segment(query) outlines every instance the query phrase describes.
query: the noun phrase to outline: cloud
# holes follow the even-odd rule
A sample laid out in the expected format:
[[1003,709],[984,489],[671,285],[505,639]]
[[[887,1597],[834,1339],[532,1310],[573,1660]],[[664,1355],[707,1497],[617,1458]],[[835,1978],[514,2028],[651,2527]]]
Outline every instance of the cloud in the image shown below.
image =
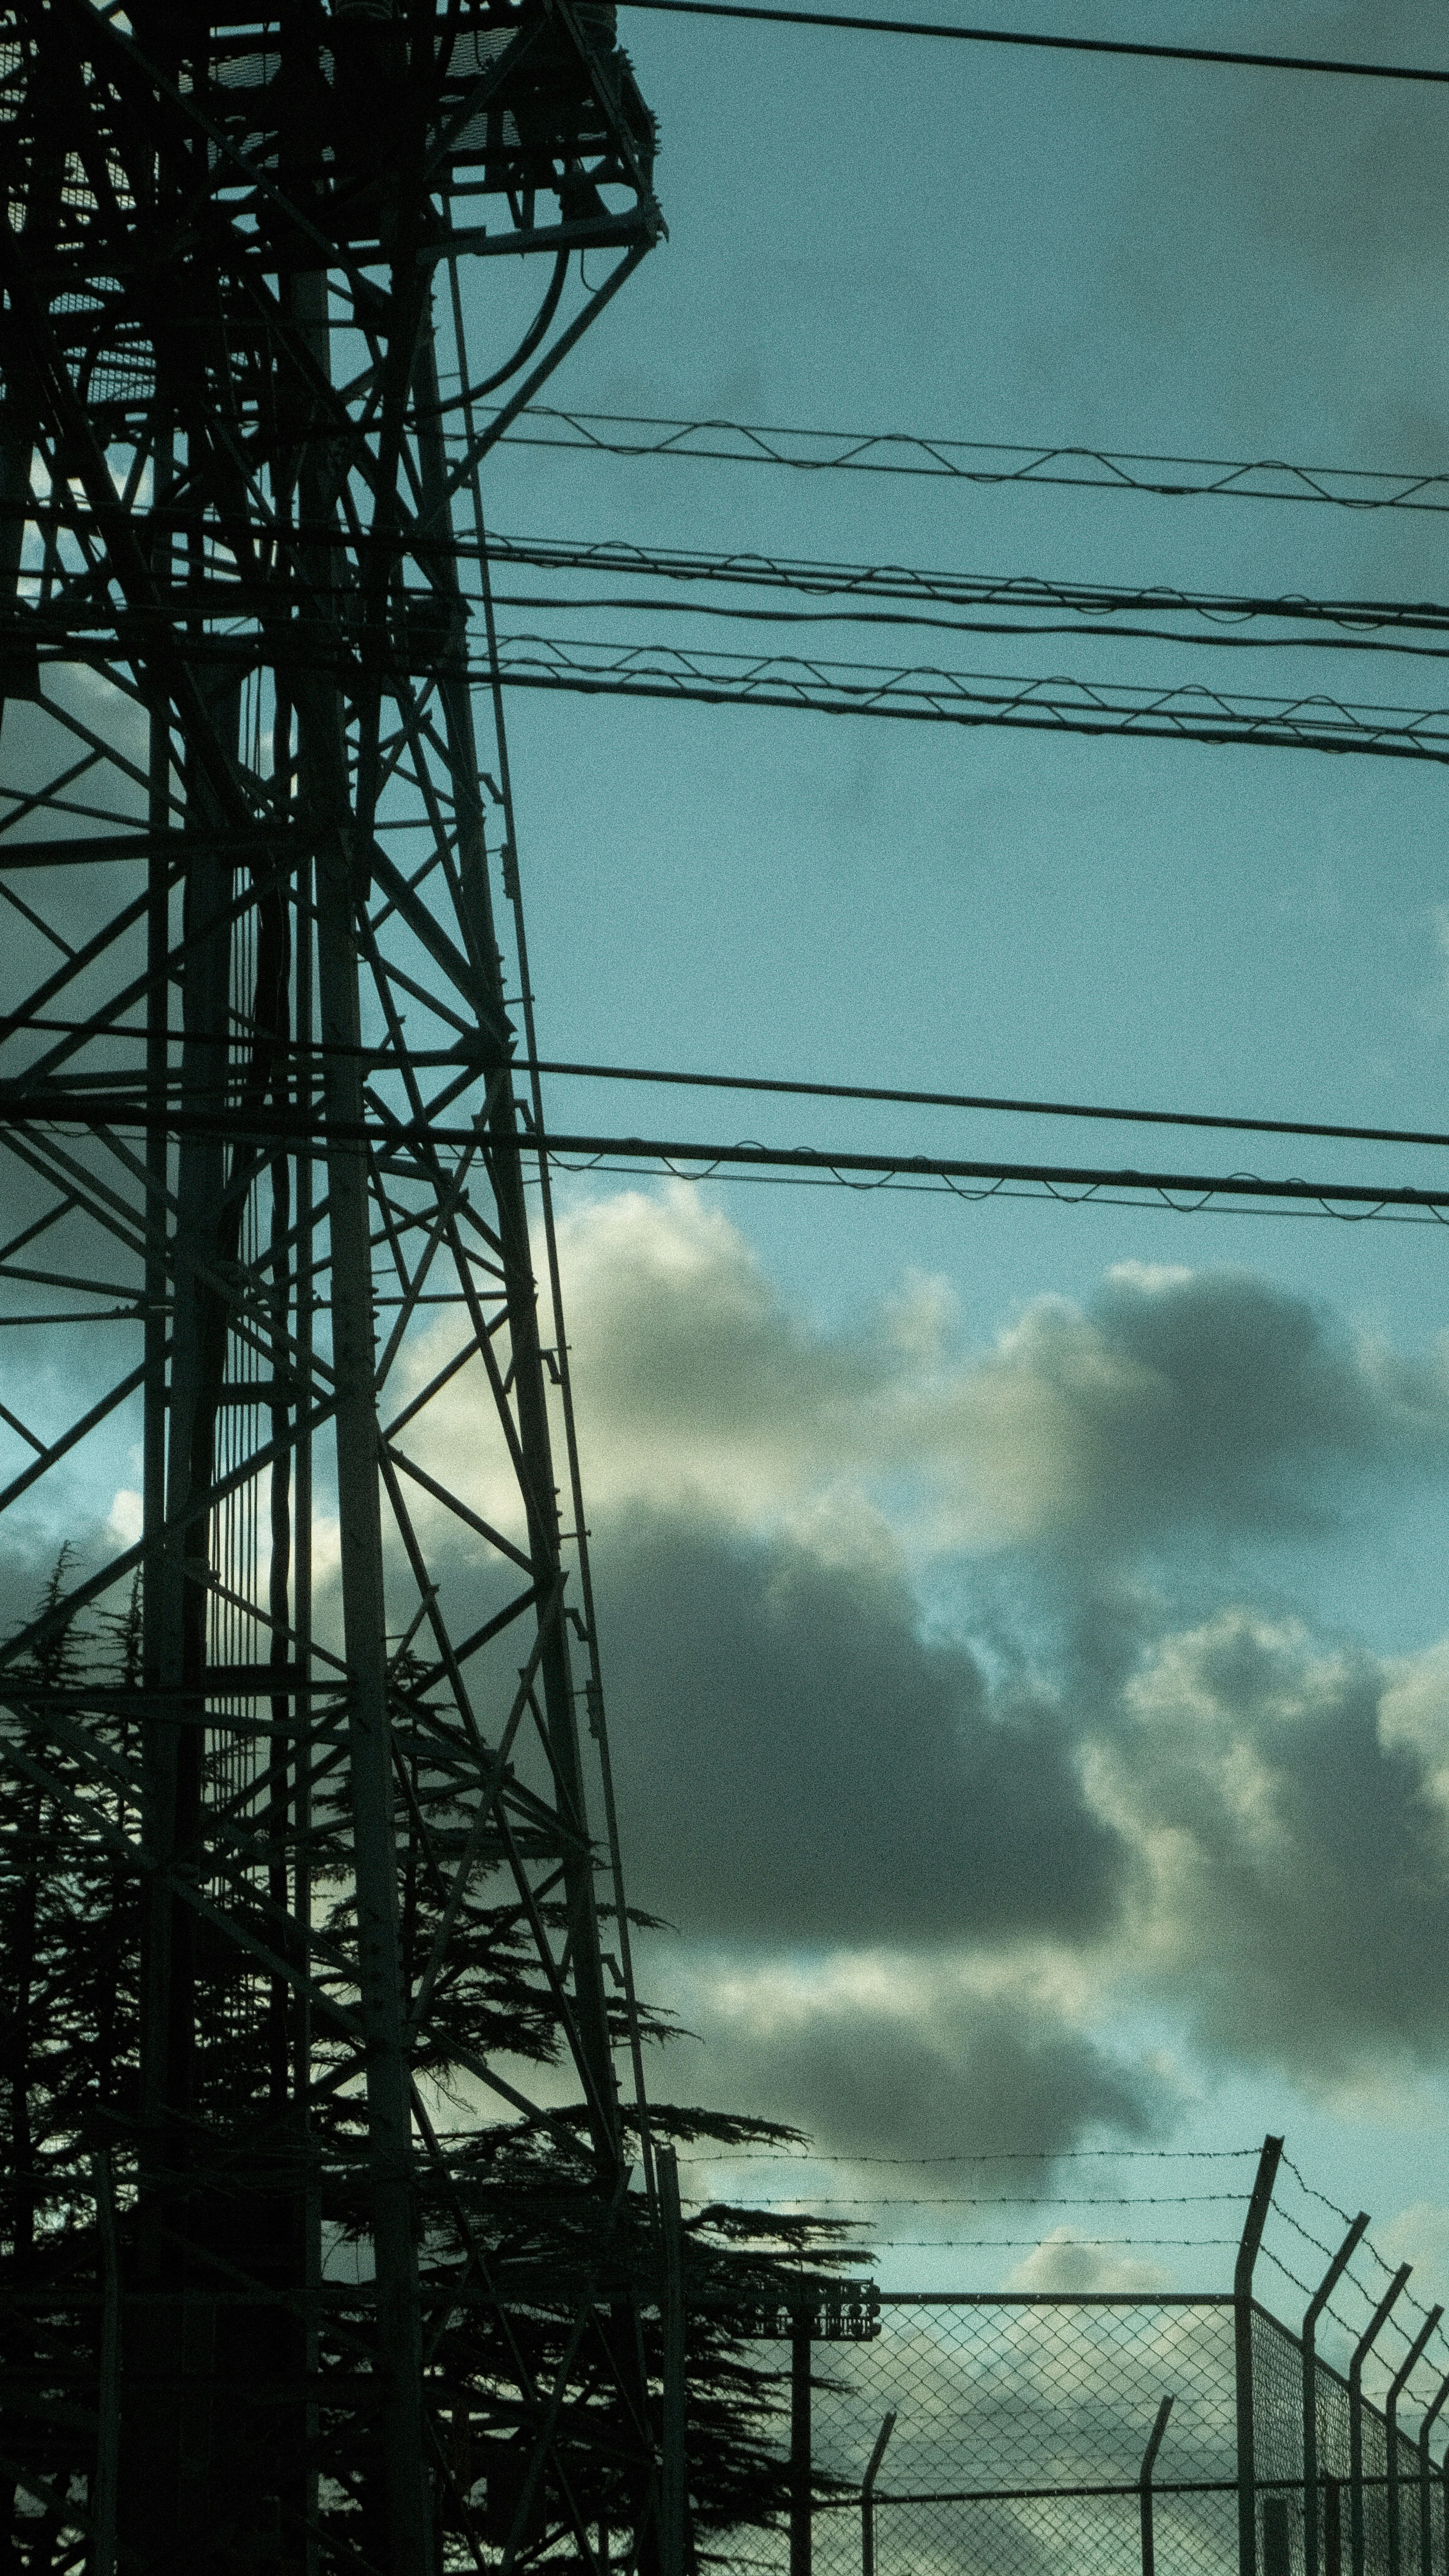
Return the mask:
[[1115,1833],[1087,1808],[1069,1741],[1050,1706],[998,1702],[966,1647],[921,1638],[918,1607],[901,1576],[872,1565],[830,1564],[791,1539],[754,1539],[698,1523],[641,1521],[603,1536],[596,1559],[620,1796],[630,1820],[630,1879],[639,1900],[705,1937],[803,1942],[1093,1935],[1111,1920],[1122,1862]]
[[1051,2293],[1120,2292],[1146,2294],[1169,2285],[1170,2275],[1158,2264],[1125,2250],[1085,2241],[1067,2224],[1055,2227],[1006,2277],[1003,2287],[1035,2294]]
[[[1348,1332],[1319,1306],[1240,1270],[1114,1269],[1086,1304],[1041,1296],[983,1348],[964,1348],[949,1288],[918,1276],[858,1322],[828,1329],[788,1307],[740,1231],[698,1191],[678,1184],[656,1197],[629,1190],[570,1214],[560,1232],[590,1514],[598,1521],[667,1512],[744,1527],[848,1532],[852,1547],[923,1556],[1030,1547],[1108,1563],[1201,1537],[1309,1536],[1373,1492],[1449,1465],[1449,1361],[1441,1345],[1407,1359]],[[468,1479],[495,1517],[512,1509],[508,1476],[481,1473],[491,1401],[480,1369],[453,1380],[448,1405],[418,1438],[435,1473]],[[442,1330],[411,1363],[420,1385],[444,1357]]]
[[979,1371],[1006,1480],[1019,1479],[1021,1532],[1054,1531],[1081,1539],[1106,1532],[1113,1547],[1141,1546],[1156,1533],[1208,1527],[1234,1535],[1316,1529],[1342,1505],[1342,1480],[1443,1465],[1449,1457],[1449,1373],[1442,1348],[1416,1364],[1354,1339],[1317,1306],[1242,1271],[1155,1271],[1128,1263],[1110,1272],[1086,1311],[1058,1299],[1039,1299]]
[[[680,2006],[706,2043],[697,2081],[716,2103],[741,2103],[805,2128],[822,2151],[843,2157],[1060,2154],[1091,2133],[1143,2140],[1160,2135],[1177,2109],[1176,2087],[1165,2068],[1127,2063],[1082,2031],[1048,1981],[1028,1971],[998,1974],[941,1957],[931,1962],[884,1953],[840,1955],[811,1967],[780,1961],[755,1965],[695,1959],[680,1970]],[[910,2192],[953,2194],[977,2188],[939,2170],[911,2180]],[[681,2053],[656,2091],[681,2089],[694,2071]],[[880,2178],[863,2164],[858,2183],[838,2186],[869,2194]],[[986,2234],[1003,2232],[974,2212],[971,2226]]]
[[[570,1326],[621,1815],[633,1898],[739,1964],[883,1956],[950,1974],[1047,1959],[1077,1982],[1052,2008],[1086,2054],[1071,2059],[1029,2013],[1006,2048],[1016,1997],[987,2046],[979,1992],[971,2015],[819,2000],[788,2036],[757,2013],[728,2021],[728,2060],[781,2115],[914,2135],[997,2098],[1039,2125],[1054,2098],[1123,2121],[1138,2081],[1093,2038],[1123,2008],[1167,2017],[1213,2060],[1274,2067],[1343,2101],[1415,2078],[1449,2039],[1449,2015],[1434,1968],[1449,1929],[1449,1649],[1392,1661],[1329,1639],[1251,1596],[1262,1547],[1388,1507],[1449,1464],[1449,1374],[1441,1345],[1405,1355],[1354,1333],[1318,1304],[1242,1271],[1118,1266],[1087,1298],[1038,1297],[986,1345],[967,1345],[949,1292],[919,1278],[853,1323],[826,1328],[785,1300],[736,1226],[684,1187],[576,1208],[563,1227]],[[492,1518],[507,1502],[485,1473],[487,1400],[465,1370],[407,1441]],[[435,1563],[454,1617],[476,1625],[485,1587],[454,1541]]]
[[1449,2004],[1437,1966],[1449,1933],[1449,1842],[1440,1758],[1449,1727],[1449,1666],[1443,1650],[1393,1665],[1352,1649],[1325,1650],[1299,1623],[1228,1607],[1198,1627],[1159,1638],[1124,1691],[1116,1735],[1097,1740],[1087,1766],[1093,1800],[1137,1851],[1142,1871],[1132,1933],[1140,1973],[1185,2008],[1209,2048],[1276,2063],[1312,2084],[1332,2085],[1376,2067],[1429,2058],[1449,2039]]
[[1374,2227],[1374,2241],[1381,2253],[1393,2264],[1408,2260],[1414,2265],[1413,2292],[1418,2299],[1449,2300],[1449,2207],[1421,2198]]

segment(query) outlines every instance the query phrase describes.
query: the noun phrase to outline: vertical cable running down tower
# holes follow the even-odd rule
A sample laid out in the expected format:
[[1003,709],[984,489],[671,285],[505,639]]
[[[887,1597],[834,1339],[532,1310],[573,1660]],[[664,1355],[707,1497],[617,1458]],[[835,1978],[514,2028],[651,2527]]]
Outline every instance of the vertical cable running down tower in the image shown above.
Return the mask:
[[[103,1855],[112,1897],[114,2010],[82,2086],[100,2219],[87,2256],[57,2291],[34,2184],[2,2335],[15,2401],[2,2447],[17,2563],[165,2571],[358,2568],[431,2576],[444,2566],[657,2557],[657,2444],[642,2327],[655,2202],[547,1193],[530,1229],[531,1105],[517,1096],[483,798],[498,802],[503,893],[518,911],[504,744],[482,773],[467,669],[468,566],[486,578],[478,469],[487,449],[659,237],[650,114],[595,0],[280,0],[227,17],[184,0],[13,0],[1,10],[0,857],[7,963],[0,1051],[1,1512],[43,1573],[60,1534],[119,1491],[108,1539],[78,1537],[42,1609],[0,1646],[0,1764],[33,1822]],[[460,259],[545,252],[548,287],[507,361],[470,383]],[[604,282],[569,299],[573,249],[614,254]],[[428,1131],[442,1109],[477,1141],[444,1156]],[[95,2289],[115,2190],[119,2254]],[[455,2121],[457,2086],[498,2118]],[[541,1311],[530,1246],[549,1253]]]

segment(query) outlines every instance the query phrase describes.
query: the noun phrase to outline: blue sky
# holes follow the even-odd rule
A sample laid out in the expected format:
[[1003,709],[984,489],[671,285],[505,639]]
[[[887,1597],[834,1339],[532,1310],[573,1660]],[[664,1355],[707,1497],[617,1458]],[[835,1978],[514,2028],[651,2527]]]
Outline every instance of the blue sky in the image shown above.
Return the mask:
[[[650,1965],[705,2031],[716,2082],[789,2114],[788,1986],[802,2070],[839,2041],[859,2081],[800,2080],[796,2113],[828,2146],[902,2143],[859,2069],[916,2037],[939,2079],[919,2123],[991,2145],[1008,2109],[983,2031],[1048,2006],[1063,2046],[1061,2139],[1236,2145],[1279,2126],[1330,2191],[1382,2214],[1431,2272],[1449,2224],[1442,2105],[1448,2028],[1402,1995],[1438,1970],[1437,1642],[1445,1636],[1442,1352],[1449,1252],[1440,1230],[723,1187],[700,1197],[593,1182],[569,1198],[587,1471],[591,1468],[636,1885],[669,1894],[648,1763],[702,1779],[709,1766],[686,1709],[745,1725],[730,1684],[818,1576],[978,1675],[1000,1725],[1006,1687],[1033,1692],[1096,1830],[1199,1842],[1202,1883],[1147,1920],[1119,1890],[1090,1921],[925,1924],[903,1888],[896,1923],[771,1908],[691,1926]],[[1445,779],[1429,766],[515,695],[508,713],[544,1051],[607,1060],[1391,1124],[1446,1124]],[[620,14],[662,131],[659,188],[671,232],[544,397],[578,408],[1393,468],[1447,463],[1444,97],[1432,91]],[[1446,519],[562,456],[510,446],[491,459],[485,504],[499,529],[1193,588],[1443,598]],[[1369,1929],[1367,1775],[1341,1771],[1345,1842],[1320,1958],[1282,1976],[1235,1953],[1227,1843],[1214,1843],[1197,1791],[1257,1763],[1272,1901],[1298,1920],[1328,1866],[1286,1784],[1326,1769],[1325,1675],[1354,1669],[1368,1695],[1368,1768],[1400,1765],[1433,1887],[1402,1949],[1389,1902]],[[861,1143],[1417,1176],[1427,1157],[1332,1145],[1189,1142],[1031,1122],[600,1092],[555,1084],[555,1121]],[[902,644],[956,668],[1183,681],[1428,707],[1444,703],[1439,665],[1421,659],[959,636]],[[1436,61],[1443,29],[1431,8],[1041,4],[1037,28]],[[990,1394],[1032,1383],[1049,1323],[1102,1356],[1126,1314],[1176,1338],[1170,1477],[1137,1418],[1082,1467],[1082,1385],[1046,1417]],[[959,1397],[978,1429],[950,1456],[846,1437],[815,1381],[853,1368],[915,1421]],[[1172,1719],[1165,1699],[1235,1623],[1278,1663],[1277,1751],[1224,1676]],[[766,1747],[755,1775],[760,1813],[684,1820],[747,1875],[786,1779]],[[927,1720],[909,1682],[879,1711],[883,1831]],[[1167,1780],[1174,1725],[1195,1781],[1125,1809],[1108,1779],[1131,1704],[1139,1779]],[[713,1637],[707,1664],[640,1616],[673,1549],[681,1625]],[[1307,1340],[1358,1424],[1327,1429],[1285,1354]],[[1104,2050],[1127,2092],[1072,2095],[1077,2045]],[[1116,1621],[1115,1663],[1089,1708],[1084,1639]],[[820,1719],[820,1798],[851,1722],[840,1698]],[[1049,1494],[1076,1474],[1100,1476],[1068,1530]],[[625,632],[619,611],[557,615],[563,633]],[[875,647],[828,627],[810,646],[864,659]],[[700,1310],[744,1325],[686,1341]],[[671,634],[739,641],[682,612]],[[1414,1702],[1417,1752],[1384,1711]],[[1006,1507],[1029,1467],[1040,1509]]]

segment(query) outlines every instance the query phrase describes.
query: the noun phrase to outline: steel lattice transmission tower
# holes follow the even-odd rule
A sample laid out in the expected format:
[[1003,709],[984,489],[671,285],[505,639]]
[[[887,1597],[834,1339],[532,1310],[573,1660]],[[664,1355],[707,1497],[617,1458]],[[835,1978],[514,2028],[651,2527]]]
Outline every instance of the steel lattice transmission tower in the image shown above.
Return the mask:
[[[368,2566],[397,2576],[542,2558],[651,2560],[657,2483],[638,2288],[609,2231],[654,2202],[545,1175],[517,1084],[499,924],[517,914],[517,867],[496,691],[480,758],[466,634],[487,585],[478,467],[507,420],[484,397],[521,407],[657,238],[652,123],[604,6],[557,0],[281,0],[226,15],[189,0],[11,0],[1,12],[0,889],[5,899],[0,1313],[8,1324],[0,1506],[36,1550],[96,1491],[134,1487],[134,1527],[69,1559],[47,1607],[0,1648],[0,1759],[20,1791],[101,1843],[137,1921],[139,2068],[103,2103],[93,2142],[103,2246],[120,2231],[100,2302],[8,2310],[4,2361],[22,2390],[4,2463],[45,2564],[169,2571]],[[445,2061],[512,2126],[516,2252],[499,2266],[470,2216],[471,2171],[425,2077]],[[554,2147],[577,2204],[568,2260],[531,2207],[525,2149]],[[544,253],[529,328],[504,327],[499,253]],[[80,1669],[64,1642],[128,1608],[125,1668]],[[458,1945],[497,2004],[487,2050],[457,2029]],[[477,1142],[444,1155],[428,1132],[442,1106]],[[530,2093],[529,2064],[552,2054],[571,2080]],[[588,249],[606,272],[570,290],[571,253]],[[527,962],[514,918],[507,971],[526,1000]]]

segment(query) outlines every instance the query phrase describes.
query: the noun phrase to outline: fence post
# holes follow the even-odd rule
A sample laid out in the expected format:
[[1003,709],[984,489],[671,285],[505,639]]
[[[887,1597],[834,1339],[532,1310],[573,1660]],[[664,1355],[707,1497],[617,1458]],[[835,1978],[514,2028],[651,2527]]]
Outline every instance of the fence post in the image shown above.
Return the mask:
[[661,2487],[661,2576],[685,2576],[686,2469],[685,2462],[685,2329],[681,2213],[675,2148],[663,2145],[657,2153],[664,2278],[662,2328],[663,2453]]
[[1444,2313],[1442,2305],[1431,2309],[1403,2364],[1391,2383],[1385,2403],[1389,2576],[1400,2576],[1400,2530],[1399,2470],[1397,2448],[1397,2407],[1399,2396]]
[[1433,2556],[1431,2510],[1431,2478],[1429,2458],[1429,2434],[1449,2395],[1449,2375],[1445,2376],[1422,2422],[1418,2438],[1418,2468],[1420,2495],[1420,2576],[1433,2576]]
[[1291,2576],[1291,2558],[1288,2498],[1282,2492],[1264,2497],[1262,2517],[1263,2576]]
[[1257,2576],[1256,2515],[1254,2444],[1252,2302],[1253,2273],[1284,2142],[1271,2134],[1265,2137],[1236,2259],[1234,2277],[1234,2315],[1239,2551],[1239,2576]]
[[1303,2390],[1304,2558],[1305,2576],[1319,2576],[1318,2485],[1316,2379],[1316,2324],[1370,2222],[1368,2213],[1359,2212],[1305,2311],[1302,2335]]
[[1342,2480],[1335,2475],[1324,2479],[1324,2544],[1325,2576],[1342,2576],[1341,2517],[1341,2498]]
[[790,2576],[811,2576],[812,2552],[811,2368],[812,2350],[812,2316],[808,2307],[801,2306],[794,2313],[791,2342],[790,2558]]
[[1412,2267],[1404,2264],[1396,2274],[1353,2353],[1349,2368],[1351,2559],[1352,2576],[1364,2576],[1364,2526],[1362,2458],[1362,2412],[1361,2379],[1363,2362],[1410,2276]]
[[1142,2576],[1154,2576],[1155,2559],[1154,2550],[1152,2474],[1174,2400],[1169,2393],[1161,2401],[1142,2461],[1139,2483]]
[[896,2410],[889,2410],[884,2417],[863,2479],[861,2493],[862,2531],[862,2576],[874,2576],[874,2529],[873,2518],[875,2481],[897,2419]]

